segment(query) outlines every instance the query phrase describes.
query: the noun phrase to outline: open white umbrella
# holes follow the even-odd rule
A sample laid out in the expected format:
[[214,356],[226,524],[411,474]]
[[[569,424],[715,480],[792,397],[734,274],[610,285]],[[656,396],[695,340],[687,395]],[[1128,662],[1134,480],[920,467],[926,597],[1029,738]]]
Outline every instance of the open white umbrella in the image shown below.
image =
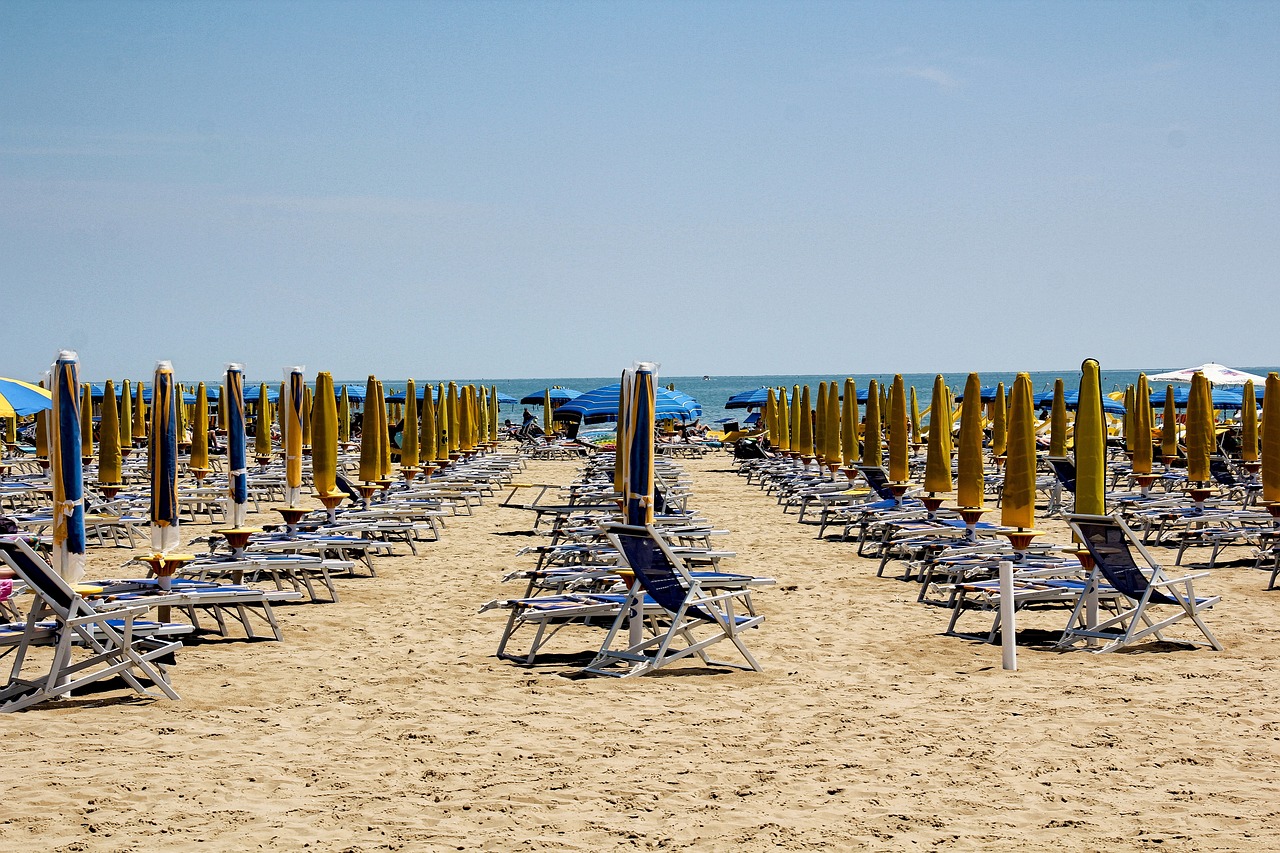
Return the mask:
[[1234,369],[1218,363],[1207,363],[1202,365],[1159,374],[1149,377],[1149,382],[1191,382],[1194,375],[1200,372],[1213,386],[1242,386],[1251,379],[1256,385],[1265,384],[1265,377]]

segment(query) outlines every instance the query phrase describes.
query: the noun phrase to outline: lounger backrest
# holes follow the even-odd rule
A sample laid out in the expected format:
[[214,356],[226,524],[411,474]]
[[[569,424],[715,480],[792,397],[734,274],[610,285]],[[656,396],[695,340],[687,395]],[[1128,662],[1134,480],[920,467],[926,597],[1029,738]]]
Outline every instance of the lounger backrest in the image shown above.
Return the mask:
[[[1139,599],[1147,593],[1150,585],[1147,575],[1134,559],[1128,533],[1114,518],[1100,519],[1074,519],[1071,524],[1076,528],[1099,569],[1109,584],[1130,598]],[[1151,590],[1149,600],[1155,603],[1178,604],[1175,600],[1156,590]]]
[[872,489],[876,492],[879,497],[889,499],[894,498],[893,492],[889,487],[888,475],[881,466],[867,465],[858,465],[857,468]]
[[1209,472],[1214,481],[1221,485],[1228,486],[1233,486],[1237,485],[1237,480],[1224,459],[1216,456],[1210,457]]
[[1071,494],[1075,494],[1076,488],[1076,467],[1069,458],[1049,457],[1048,461],[1056,477],[1063,487]]
[[35,557],[14,538],[0,539],[0,547],[3,551],[5,560],[23,580],[47,601],[61,609],[64,613],[69,610],[74,598],[74,593],[46,562]]
[[[614,527],[612,532],[616,535],[627,563],[647,594],[661,606],[670,611],[678,611],[683,605],[688,591],[666,555],[642,528],[639,533]],[[707,621],[714,621],[712,617],[697,607],[690,607],[687,613]]]

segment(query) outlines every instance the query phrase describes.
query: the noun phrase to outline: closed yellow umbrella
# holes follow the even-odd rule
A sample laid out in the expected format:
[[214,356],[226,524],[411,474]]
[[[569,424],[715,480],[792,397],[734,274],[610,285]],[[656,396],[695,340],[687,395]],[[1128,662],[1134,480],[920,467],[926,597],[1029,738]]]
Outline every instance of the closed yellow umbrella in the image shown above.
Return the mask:
[[1006,450],[1005,479],[1001,502],[1001,522],[1005,526],[1021,529],[1034,528],[1034,501],[1036,482],[1035,422],[1030,376],[1025,373],[1018,373],[1012,388],[1008,426],[1008,437]]
[[930,415],[929,440],[926,453],[926,462],[924,488],[930,494],[950,492],[953,486],[950,447],[949,412],[947,402],[946,386],[942,374],[937,374],[933,386]]
[[184,399],[183,387],[181,383],[175,383],[174,389],[175,401],[175,422],[177,443],[180,448],[184,445],[189,445],[188,431],[189,425],[189,419]]
[[992,432],[991,445],[992,455],[998,458],[1006,455],[1007,447],[1007,425],[1005,387],[1003,382],[998,382],[995,398],[991,403],[992,421]]
[[856,385],[852,378],[847,378],[844,383],[843,402],[841,413],[841,454],[846,473],[851,472],[858,459],[859,446],[858,442],[857,427],[859,421]]
[[1280,373],[1272,372],[1268,374],[1264,388],[1264,397],[1261,430],[1261,458],[1262,500],[1269,504],[1280,503]]
[[255,444],[254,449],[255,455],[262,465],[270,458],[272,451],[271,426],[272,422],[271,408],[268,398],[268,389],[266,383],[261,383],[259,391],[258,410],[255,428]]
[[1067,453],[1067,443],[1066,439],[1067,425],[1067,419],[1065,402],[1064,381],[1060,378],[1056,378],[1054,385],[1054,393],[1050,417],[1050,438],[1049,457],[1054,458],[1065,458]]
[[226,383],[219,384],[217,400],[218,400],[218,428],[225,434],[229,434],[230,430],[230,410],[234,404],[229,398]]
[[825,464],[826,454],[826,423],[827,383],[824,381],[819,383],[816,399],[815,416],[813,422],[814,454],[820,467]]
[[1198,372],[1193,375],[1186,414],[1187,473],[1189,482],[1204,484],[1210,481],[1209,464],[1213,432],[1212,421],[1212,412],[1209,402],[1208,383],[1203,374]]
[[5,418],[5,442],[10,446],[18,444],[17,429],[18,416],[16,414],[12,417]]
[[98,483],[112,485],[121,483],[122,465],[121,447],[118,439],[119,433],[119,418],[113,380],[108,379],[105,384],[99,424],[99,450]]
[[458,387],[455,382],[450,381],[448,385],[448,393],[446,399],[446,406],[448,414],[448,424],[447,429],[450,457],[452,458],[460,452],[460,437],[459,433],[460,427],[459,400]]
[[961,419],[957,459],[957,505],[962,508],[979,509],[984,506],[984,471],[982,441],[983,436],[980,376],[972,372],[968,377],[962,402]]
[[800,455],[800,386],[791,386],[791,405],[788,409],[787,427],[790,431],[791,437],[791,452],[798,456]]
[[438,455],[438,431],[436,423],[435,408],[431,385],[425,386],[421,410],[419,437],[419,455],[425,472],[428,476],[435,467],[434,462]]
[[770,444],[774,448],[778,447],[777,432],[777,400],[774,388],[768,388],[766,403],[764,410],[763,421],[766,432],[766,438]]
[[123,454],[127,456],[133,445],[132,438],[132,425],[133,421],[132,412],[133,407],[130,380],[126,379],[122,381],[118,421],[120,444]]
[[779,451],[786,452],[791,452],[791,409],[787,402],[787,388],[778,388],[778,433],[777,446]]
[[135,384],[135,397],[133,411],[132,436],[134,440],[143,440],[147,438],[147,408],[144,398],[144,385],[141,381]]
[[909,411],[912,441],[916,444],[922,443],[921,415],[919,408],[917,393],[914,385],[909,387]]
[[826,409],[826,449],[825,460],[828,467],[834,472],[840,466],[842,459],[842,453],[841,442],[842,434],[840,414],[839,393],[837,384],[833,381],[829,385]]
[[489,411],[488,398],[488,389],[484,386],[477,386],[477,403],[476,407],[477,415],[476,421],[477,427],[477,446],[481,446],[488,441],[488,415]]
[[866,465],[881,466],[882,460],[880,397],[877,383],[874,379],[870,380],[864,428],[863,440],[862,463]]
[[332,377],[329,372],[321,372],[317,375],[312,403],[313,409],[310,420],[312,431],[312,474],[314,491],[323,499],[338,493],[336,482],[338,449],[337,430],[338,421],[337,405]]
[[337,435],[340,446],[344,446],[350,443],[351,408],[348,390],[345,383],[341,390],[341,395],[337,404]]
[[1148,475],[1152,473],[1153,449],[1152,444],[1150,386],[1146,375],[1142,372],[1134,391],[1134,409],[1131,422],[1133,429],[1133,447],[1132,470],[1135,475]]
[[406,385],[406,389],[400,460],[402,470],[416,471],[419,464],[419,430],[416,385],[413,379],[408,379]]
[[373,483],[380,479],[380,448],[378,442],[378,418],[376,413],[377,399],[377,379],[371,374],[367,379],[360,442],[359,480],[366,483]]
[[495,444],[498,442],[498,426],[500,411],[500,401],[498,395],[498,390],[495,385],[490,387],[489,406],[490,404],[489,425],[489,440]]
[[1176,404],[1174,398],[1174,389],[1172,385],[1167,385],[1162,421],[1161,452],[1167,467],[1178,455],[1178,446],[1176,410]]
[[460,449],[464,452],[471,453],[474,449],[474,425],[473,421],[474,403],[474,386],[467,385],[460,388],[459,407]]
[[550,392],[550,388],[544,390],[543,413],[542,411],[544,433],[549,438],[553,435],[552,412],[552,406]]
[[801,415],[797,430],[800,442],[800,453],[807,459],[814,457],[814,435],[813,402],[809,385],[802,386],[800,410]]
[[384,386],[380,380],[376,382],[377,395],[378,436],[380,465],[380,482],[385,483],[390,482],[392,472],[389,434],[388,409],[386,401]]
[[303,397],[302,428],[302,441],[304,449],[312,446],[312,421],[313,397],[310,387],[304,386]]
[[1105,462],[1106,442],[1099,364],[1095,359],[1087,359],[1082,365],[1074,432],[1074,439],[1077,480],[1075,511],[1082,514],[1102,515],[1106,513],[1105,496],[1106,466]]
[[435,418],[438,431],[436,460],[443,465],[448,463],[449,459],[450,437],[450,427],[448,417],[448,410],[447,389],[445,383],[441,383],[437,390],[437,397],[435,403]]
[[81,390],[81,405],[80,418],[81,446],[80,450],[83,464],[87,465],[93,454],[93,419],[91,386],[87,383],[82,383]]
[[1248,463],[1256,463],[1258,459],[1258,430],[1256,396],[1255,386],[1252,380],[1247,380],[1243,390],[1241,461]]
[[1127,385],[1123,397],[1124,412],[1122,424],[1126,452],[1131,456],[1135,451],[1135,425],[1136,400],[1135,389],[1133,385]]
[[305,381],[300,368],[294,368],[287,373],[288,381],[280,401],[282,442],[285,452],[286,498],[288,507],[296,507],[301,494],[303,463],[302,427],[305,396]]
[[908,466],[909,446],[907,430],[908,424],[904,384],[901,374],[896,374],[890,386],[889,399],[890,403],[887,427],[889,450],[889,480],[896,483],[903,483],[907,481],[909,473]]
[[[190,457],[189,465],[192,470],[202,472],[209,470],[208,439],[208,410],[207,389],[204,381],[197,384],[196,393],[195,409],[192,421],[192,431]],[[197,477],[203,476],[197,473]]]

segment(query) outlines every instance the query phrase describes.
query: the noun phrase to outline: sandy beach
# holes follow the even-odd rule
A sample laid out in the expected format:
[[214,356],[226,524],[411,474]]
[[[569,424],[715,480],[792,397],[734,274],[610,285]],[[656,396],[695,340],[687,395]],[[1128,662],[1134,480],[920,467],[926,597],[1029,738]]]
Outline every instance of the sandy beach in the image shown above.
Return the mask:
[[[444,538],[419,555],[380,559],[377,577],[342,580],[340,603],[281,607],[285,643],[203,639],[182,650],[173,677],[183,701],[136,702],[123,691],[96,691],[4,718],[7,781],[0,839],[11,850],[348,850],[850,849],[1273,850],[1279,798],[1280,722],[1275,709],[1275,592],[1263,592],[1267,575],[1230,558],[1202,586],[1224,598],[1208,617],[1227,651],[1169,649],[1103,656],[1022,647],[1019,673],[1001,671],[999,648],[942,635],[950,612],[916,603],[916,585],[875,576],[875,563],[857,558],[853,544],[823,541],[734,473],[728,456],[683,462],[693,480],[698,511],[732,533],[716,543],[739,553],[732,567],[778,579],[756,598],[768,621],[750,640],[764,674],[691,668],[629,681],[570,678],[599,633],[564,633],[548,662],[527,669],[493,658],[503,617],[475,612],[482,602],[519,591],[498,581],[529,537],[530,515],[489,502],[470,517],[449,518]],[[533,462],[524,479],[567,483],[578,467],[573,462]],[[127,549],[95,548],[90,575],[118,575]],[[1027,615],[1023,632],[1061,630],[1066,612]],[[184,541],[208,530],[187,524]]]

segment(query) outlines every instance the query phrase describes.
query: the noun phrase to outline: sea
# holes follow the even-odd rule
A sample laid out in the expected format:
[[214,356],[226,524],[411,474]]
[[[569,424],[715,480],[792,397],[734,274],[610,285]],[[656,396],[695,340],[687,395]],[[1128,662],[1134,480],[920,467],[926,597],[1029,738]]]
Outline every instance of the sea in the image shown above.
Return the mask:
[[[725,418],[740,418],[744,413],[740,410],[728,410],[724,406],[732,395],[763,387],[786,387],[809,385],[815,395],[820,382],[842,382],[852,377],[861,391],[873,379],[882,384],[893,382],[894,374],[802,375],[666,376],[659,374],[656,379],[661,386],[671,385],[699,401],[703,411],[701,423],[714,425]],[[606,377],[557,377],[514,379],[487,378],[455,380],[460,385],[471,384],[497,387],[498,391],[519,399],[528,396],[542,397],[544,389],[558,387],[584,392],[618,382],[618,376]],[[1128,385],[1136,383],[1141,372],[1151,375],[1181,368],[1161,367],[1144,370],[1112,370],[1101,373],[1101,382],[1104,393],[1124,390]],[[1080,371],[1041,371],[1030,373],[1034,394],[1052,390],[1054,381],[1062,377],[1067,391],[1077,389],[1080,379]],[[921,411],[930,405],[935,374],[903,374],[904,385],[915,387]],[[983,387],[1003,382],[1008,390],[1016,377],[1016,372],[979,373]],[[522,411],[526,408],[538,415],[541,410],[531,405],[508,404],[501,407],[501,416],[519,423]],[[968,373],[943,373],[944,382],[957,394],[962,392]],[[388,394],[405,389],[405,380],[383,382]],[[1262,376],[1280,367],[1241,367],[1239,369]],[[353,379],[349,383],[363,387],[364,379]],[[420,388],[424,380],[414,379]]]

